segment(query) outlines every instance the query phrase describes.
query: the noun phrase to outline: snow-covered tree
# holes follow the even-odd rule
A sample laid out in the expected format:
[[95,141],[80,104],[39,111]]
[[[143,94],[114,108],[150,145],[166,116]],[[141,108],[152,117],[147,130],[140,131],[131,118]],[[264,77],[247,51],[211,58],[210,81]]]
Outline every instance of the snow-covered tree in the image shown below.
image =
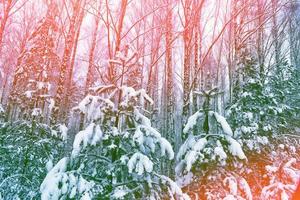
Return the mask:
[[278,76],[271,75],[269,74],[265,75],[265,79],[261,79],[259,75],[259,67],[256,62],[254,57],[248,54],[241,58],[242,66],[240,69],[240,73],[242,74],[243,78],[235,88],[235,96],[232,104],[228,110],[227,115],[234,130],[237,137],[241,139],[250,150],[260,151],[263,146],[268,143],[268,137],[275,136],[280,130],[282,131],[287,128],[287,119],[295,114],[295,108],[292,108],[288,103],[288,97],[295,86],[290,76],[291,72],[289,67],[286,62],[279,66],[282,70]]
[[[188,197],[181,190],[173,180],[159,173],[161,157],[166,157],[171,160],[175,157],[171,144],[152,126],[150,120],[146,117],[147,111],[143,109],[144,101],[148,101],[152,104],[152,99],[146,94],[144,90],[134,90],[133,88],[125,86],[118,88],[114,86],[101,86],[92,90],[99,95],[87,95],[72,111],[82,113],[85,117],[85,128],[76,134],[73,144],[73,149],[70,157],[66,157],[59,161],[55,167],[49,172],[41,186],[42,199],[58,199],[62,197],[75,198],[85,198],[90,199],[94,198],[115,199],[153,199],[174,198],[184,199]],[[120,97],[118,103],[115,103],[110,100],[116,95]],[[111,90],[106,97],[99,93]]]
[[40,22],[29,38],[24,51],[19,56],[16,69],[13,80],[8,106],[8,118],[13,120],[20,119],[33,120],[41,122],[48,122],[49,112],[51,112],[53,103],[50,95],[50,91],[53,81],[53,77],[51,77],[56,65],[59,63],[59,58],[55,51],[55,37],[57,30],[57,24],[56,19],[57,11],[57,5],[54,3],[48,6],[47,14]]
[[57,162],[57,158],[61,157],[65,144],[62,138],[66,133],[67,130],[62,127],[57,130],[54,137],[52,136],[53,132],[47,125],[40,123],[34,124],[30,122],[20,120],[15,122],[0,123],[0,145],[1,143],[0,152],[0,193],[4,199],[32,199],[39,198],[40,194],[38,189],[40,184],[50,168],[52,167],[53,163]]
[[[233,131],[225,118],[216,112],[210,110],[210,98],[216,95],[217,91],[215,88],[211,90],[199,93],[207,98],[203,105],[203,109],[201,109],[188,118],[188,121],[183,130],[184,133],[189,135],[187,139],[180,148],[176,158],[177,158],[176,174],[178,175],[180,184],[184,186],[191,184],[195,181],[197,182],[201,179],[204,179],[212,173],[219,173],[213,170],[220,166],[225,167],[226,165],[233,166],[237,166],[238,162],[237,161],[247,160],[240,144],[234,137]],[[194,127],[199,126],[204,130],[200,132],[195,131]],[[205,194],[207,198],[209,193]],[[217,175],[218,174],[212,174],[212,176]],[[218,131],[219,128],[222,131]]]
[[[233,103],[229,108],[227,114],[230,123],[234,129],[235,135],[242,144],[250,163],[257,163],[245,167],[246,175],[251,186],[253,193],[257,194],[261,194],[261,198],[272,199],[279,196],[282,198],[290,198],[296,184],[289,181],[287,182],[281,180],[280,175],[285,173],[280,168],[290,159],[294,159],[295,153],[295,146],[289,150],[284,152],[278,152],[283,144],[278,143],[283,135],[291,130],[290,121],[295,118],[297,108],[296,104],[291,103],[296,96],[295,89],[297,86],[295,79],[293,69],[287,62],[283,61],[276,65],[276,69],[264,74],[263,80],[261,77],[259,67],[254,56],[250,52],[245,52],[240,58],[239,78],[234,91],[234,96]],[[293,142],[285,140],[283,143],[287,143],[292,144]],[[251,177],[257,181],[251,181]],[[294,171],[294,175],[299,174]]]
[[[182,174],[187,173],[191,171],[193,167],[197,167],[197,163],[199,164],[198,167],[202,164],[211,162],[216,161],[223,165],[225,165],[230,156],[238,158],[242,160],[247,158],[246,157],[238,141],[235,140],[233,136],[233,132],[230,126],[227,122],[225,118],[216,112],[209,110],[209,97],[215,93],[215,89],[208,91],[202,91],[207,97],[207,101],[204,102],[203,109],[199,110],[191,116],[189,117],[188,121],[183,130],[184,134],[189,134],[188,138],[181,147],[177,155],[178,164],[176,170],[178,174]],[[192,134],[195,126],[202,122],[203,123],[202,128],[204,132],[198,132],[194,135]],[[221,132],[218,132],[217,126],[221,128]]]

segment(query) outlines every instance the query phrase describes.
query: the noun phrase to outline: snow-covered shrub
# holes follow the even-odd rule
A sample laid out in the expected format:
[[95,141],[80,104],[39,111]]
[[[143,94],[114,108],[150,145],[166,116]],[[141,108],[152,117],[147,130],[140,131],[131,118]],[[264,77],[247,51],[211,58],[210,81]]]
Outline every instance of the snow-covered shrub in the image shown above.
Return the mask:
[[42,183],[40,187],[40,189],[42,192],[41,199],[58,199],[65,194],[69,193],[68,197],[71,198],[71,199],[75,197],[77,193],[78,193],[82,194],[81,199],[90,199],[90,195],[89,191],[90,191],[94,184],[93,182],[89,182],[85,180],[82,176],[73,172],[68,173],[67,171],[66,173],[68,162],[68,158],[64,157],[49,171],[46,177]]
[[[246,153],[248,159],[248,163],[241,168],[232,170],[234,176],[239,175],[243,177],[248,183],[251,189],[253,195],[253,199],[277,199],[277,197],[280,197],[280,191],[287,195],[291,198],[292,193],[293,193],[298,181],[294,182],[299,175],[299,163],[294,161],[299,159],[299,139],[296,137],[289,136],[279,136],[276,138],[270,138],[268,141],[260,151],[256,151],[254,148],[251,152],[249,149]],[[289,161],[292,161],[292,165],[284,170],[283,169]],[[285,174],[285,171],[289,171],[290,174]],[[294,178],[290,178],[291,174]]]
[[[48,197],[52,195],[53,199],[57,199],[60,197],[72,197],[81,198],[136,199],[158,199],[169,198],[173,199],[177,196],[180,200],[188,198],[181,190],[174,181],[167,177],[159,174],[160,161],[163,156],[171,160],[174,158],[174,153],[171,145],[156,129],[151,126],[151,122],[145,115],[146,111],[142,108],[145,100],[153,103],[150,97],[146,94],[144,90],[135,90],[130,87],[123,86],[122,88],[111,87],[111,92],[106,99],[103,94],[95,95],[88,95],[72,110],[85,115],[84,123],[86,127],[76,134],[73,144],[73,149],[70,158],[66,158],[60,162],[53,168],[54,170],[47,175],[41,187],[42,196]],[[84,180],[84,190],[80,190],[78,180]],[[111,100],[115,96],[119,97],[115,103]],[[53,181],[58,184],[51,185]]]
[[278,144],[278,148],[270,153],[271,160],[270,164],[265,166],[265,173],[263,176],[269,181],[262,189],[261,194],[261,198],[266,199],[275,199],[279,197],[283,200],[291,199],[297,186],[299,182],[300,174],[299,155],[295,147],[292,142],[288,138],[289,142],[285,144]]
[[[203,164],[208,164],[214,162],[222,165],[226,165],[226,162],[231,159],[246,160],[246,157],[238,141],[233,138],[233,133],[229,125],[224,117],[213,111],[209,111],[208,113],[210,121],[213,120],[221,127],[223,133],[201,133],[198,135],[194,135],[190,134],[188,138],[180,148],[177,157],[178,164],[176,167],[176,173],[180,175],[181,174],[185,174],[191,171],[195,171],[191,169],[199,167]],[[196,124],[198,120],[201,116],[198,111],[188,119],[188,121],[184,129],[185,132],[191,131]]]
[[183,185],[183,190],[187,192],[192,199],[205,199],[209,200],[222,199],[244,199],[251,200],[257,197],[253,192],[247,176],[243,173],[242,168],[235,169],[231,167],[226,166],[220,167],[215,167],[211,166],[210,169],[206,169],[201,173],[197,172],[194,176],[191,172],[178,180],[178,184]]
[[46,174],[52,167],[52,163],[57,162],[57,158],[61,157],[64,149],[64,142],[59,137],[59,132],[56,138],[51,136],[51,130],[47,125],[39,123],[33,124],[31,122],[21,121],[2,123],[0,130],[1,131],[0,138],[0,192],[4,199],[33,199],[38,198],[40,194],[38,189]]
[[236,134],[246,139],[252,138],[253,135],[269,136],[275,131],[279,128],[285,125],[283,118],[284,114],[291,112],[291,108],[282,102],[278,100],[277,96],[272,88],[264,86],[260,79],[256,79],[252,78],[245,82],[243,86],[243,90],[233,105],[229,109],[227,114],[230,121],[235,130]]
[[242,177],[229,176],[225,178],[224,177],[223,184],[227,190],[226,196],[222,199],[224,200],[239,199],[243,199],[252,200],[252,193],[249,185],[247,181]]
[[[177,160],[177,165],[175,170],[178,177],[177,182],[189,192],[187,193],[197,199],[221,199],[231,195],[239,196],[239,193],[231,193],[226,190],[222,184],[215,184],[220,183],[228,176],[232,176],[232,173],[229,173],[224,169],[241,168],[242,164],[240,161],[245,161],[247,159],[240,144],[233,136],[233,132],[230,126],[227,122],[225,118],[216,112],[210,111],[206,107],[207,113],[198,111],[188,119],[187,123],[183,130],[185,134],[189,134],[187,139],[180,148],[176,158]],[[195,132],[194,126],[201,127],[201,123],[203,123],[203,130],[209,130],[205,132]],[[240,176],[236,176],[238,180],[245,180]],[[248,192],[250,196],[252,192]]]

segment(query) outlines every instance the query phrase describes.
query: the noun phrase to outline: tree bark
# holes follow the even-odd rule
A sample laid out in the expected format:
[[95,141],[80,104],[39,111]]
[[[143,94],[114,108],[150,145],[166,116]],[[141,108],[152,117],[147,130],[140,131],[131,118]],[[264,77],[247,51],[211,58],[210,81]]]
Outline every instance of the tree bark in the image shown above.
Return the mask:
[[97,36],[99,24],[100,18],[100,5],[97,14],[97,16],[95,18],[95,26],[93,31],[91,47],[90,46],[89,59],[89,64],[88,69],[85,86],[84,92],[85,96],[88,94],[89,88],[91,86],[93,70],[94,68],[94,57],[96,45],[97,40]]
[[[9,13],[11,9],[12,5],[12,0],[7,0],[7,1],[5,4],[3,1],[4,12],[3,17],[0,24],[0,56],[1,54],[2,48],[3,36],[7,21],[9,17]],[[5,5],[6,3],[6,7]]]
[[60,67],[59,78],[56,95],[55,98],[55,107],[53,113],[52,120],[52,124],[58,123],[60,119],[61,121],[61,114],[60,110],[63,98],[65,81],[67,69],[70,64],[71,55],[74,43],[75,36],[76,30],[75,31],[76,26],[76,22],[78,19],[79,14],[81,9],[81,0],[79,0],[74,2],[73,9],[73,13],[70,22],[70,24],[67,36],[65,40],[65,45],[64,52],[62,60],[62,63]]

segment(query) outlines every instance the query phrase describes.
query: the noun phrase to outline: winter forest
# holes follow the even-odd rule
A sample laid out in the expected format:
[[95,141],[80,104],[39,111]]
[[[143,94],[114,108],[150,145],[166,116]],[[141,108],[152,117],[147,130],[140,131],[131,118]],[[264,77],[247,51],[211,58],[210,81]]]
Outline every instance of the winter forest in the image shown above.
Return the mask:
[[300,194],[295,193],[300,176],[300,2],[296,0],[0,0],[0,200],[38,199],[47,200],[76,199],[87,200],[91,199],[194,200],[279,200],[300,199]]

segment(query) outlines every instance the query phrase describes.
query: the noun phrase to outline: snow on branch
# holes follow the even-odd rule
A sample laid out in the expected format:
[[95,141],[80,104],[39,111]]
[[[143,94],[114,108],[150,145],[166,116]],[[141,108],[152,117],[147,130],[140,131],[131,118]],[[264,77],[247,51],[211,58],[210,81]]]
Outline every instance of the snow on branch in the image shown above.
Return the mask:
[[158,143],[160,147],[161,155],[162,156],[166,156],[167,153],[167,155],[169,160],[172,160],[174,157],[174,152],[172,147],[170,143],[164,138],[161,135],[158,131],[153,128],[149,126],[142,125],[138,125],[136,128],[136,129],[133,136],[133,140],[139,145],[141,149],[145,148],[145,146],[149,147],[152,153],[153,152],[154,154],[156,144]]
[[[67,139],[68,129],[65,124],[59,124],[57,128],[57,130],[52,129],[51,131],[51,135],[57,137],[59,137],[64,141],[68,140]],[[59,133],[59,136],[58,135]]]
[[[88,121],[95,120],[101,118],[103,109],[108,108],[112,110],[114,109],[114,104],[110,99],[106,99],[98,96],[88,95],[79,103],[79,105],[73,108],[72,111],[79,111],[84,114],[85,114],[88,120]],[[99,108],[103,108],[102,110]]]
[[202,113],[199,111],[197,111],[197,112],[193,114],[193,115],[189,117],[187,123],[184,128],[183,131],[183,133],[187,134],[190,130],[192,130],[197,123],[197,120],[202,117],[203,117],[203,113]]
[[41,197],[42,200],[58,200],[64,198],[69,198],[73,199],[77,196],[82,194],[82,198],[87,200],[92,199],[89,192],[94,185],[94,182],[85,180],[83,177],[74,173],[67,172],[67,166],[69,162],[69,157],[64,157],[49,171],[42,183],[40,187]]
[[139,175],[141,175],[145,172],[149,173],[152,172],[153,168],[153,164],[151,160],[145,155],[142,154],[138,152],[137,152],[133,154],[133,155],[129,160],[127,164],[129,173],[131,173],[135,172]]
[[223,130],[224,133],[230,136],[233,136],[233,132],[230,126],[224,117],[219,114],[216,112],[213,113],[216,120],[221,126]]
[[135,99],[139,98],[140,104],[142,105],[144,104],[144,100],[148,101],[151,105],[154,103],[150,96],[148,95],[144,89],[139,90],[135,90],[134,88],[126,86],[122,86],[120,89],[122,90],[122,96],[123,100],[122,104],[124,105],[128,105],[129,101],[132,99],[137,98]]
[[109,64],[114,65],[122,65],[122,62],[118,60],[113,59],[109,59],[108,62]]
[[[178,185],[178,184],[168,177],[163,175],[155,174],[157,177],[161,179],[162,183],[168,185],[166,186],[170,186],[168,188],[169,196],[171,197],[175,196],[178,197],[179,200],[190,200],[190,198],[187,194],[183,193],[181,189]],[[175,198],[170,198],[173,199],[175,200]]]
[[226,136],[226,138],[229,143],[230,144],[228,148],[230,152],[233,156],[237,156],[239,158],[243,160],[243,159],[247,159],[247,158],[244,153],[240,144],[234,139],[229,136]]
[[99,125],[94,124],[96,123],[91,123],[86,129],[81,131],[77,134],[76,134],[73,145],[72,157],[74,157],[78,155],[82,149],[86,147],[88,145],[95,145],[100,141],[101,141],[103,134]]
[[111,89],[115,89],[116,87],[116,86],[112,84],[110,85],[101,85],[93,87],[91,87],[90,86],[89,91],[95,92],[99,94],[107,91]]
[[[244,153],[240,144],[232,137],[233,133],[231,128],[224,117],[217,113],[210,110],[207,114],[214,120],[222,127],[223,134],[214,134],[210,133],[206,134],[199,134],[195,136],[191,135],[190,134],[188,138],[180,148],[176,158],[178,162],[175,170],[178,175],[183,175],[183,172],[188,173],[192,170],[193,165],[197,163],[207,163],[214,160],[219,162],[220,164],[225,165],[228,158],[227,152],[228,153],[237,158],[243,160],[247,159]],[[183,131],[184,133],[188,133],[197,123],[198,119],[204,115],[204,114],[198,111],[190,117]]]

